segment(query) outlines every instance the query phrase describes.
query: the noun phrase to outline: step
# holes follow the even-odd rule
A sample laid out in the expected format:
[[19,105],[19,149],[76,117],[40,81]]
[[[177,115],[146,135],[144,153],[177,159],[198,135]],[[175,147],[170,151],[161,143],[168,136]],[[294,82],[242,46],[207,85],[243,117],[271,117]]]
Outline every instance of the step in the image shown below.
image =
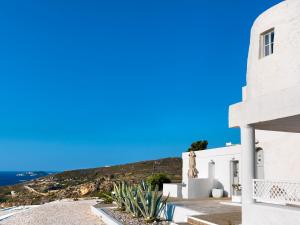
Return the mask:
[[199,212],[192,209],[187,208],[183,206],[177,205],[175,204],[177,203],[168,203],[166,208],[166,212],[164,213],[165,219],[167,219],[169,221],[174,221],[172,222],[176,224],[181,223],[186,223],[189,216],[199,215],[200,214]]
[[215,225],[215,224],[205,220],[198,218],[193,217],[189,217],[188,220],[188,224],[193,225]]
[[239,212],[232,212],[230,213],[223,213],[206,215],[194,216],[189,217],[187,222],[193,225],[237,225],[241,224],[241,213]]

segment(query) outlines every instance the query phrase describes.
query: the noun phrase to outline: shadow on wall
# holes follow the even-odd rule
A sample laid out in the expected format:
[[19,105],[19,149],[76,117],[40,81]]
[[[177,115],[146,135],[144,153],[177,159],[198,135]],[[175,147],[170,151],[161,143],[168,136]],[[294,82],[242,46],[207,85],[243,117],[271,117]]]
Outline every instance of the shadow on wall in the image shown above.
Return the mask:
[[214,180],[215,178],[215,163],[212,159],[208,164],[208,178]]
[[[226,191],[224,190],[224,186],[219,180],[215,179],[215,163],[212,159],[208,164],[208,179],[212,181],[212,188],[210,189],[221,189],[223,190],[224,197],[228,197],[228,191]],[[211,198],[212,196],[212,190],[211,190],[210,195]]]
[[216,179],[214,179],[214,181],[213,188],[220,189],[222,189],[223,191],[223,197],[228,197],[229,195],[228,191],[225,191],[224,189],[224,185],[219,181]]

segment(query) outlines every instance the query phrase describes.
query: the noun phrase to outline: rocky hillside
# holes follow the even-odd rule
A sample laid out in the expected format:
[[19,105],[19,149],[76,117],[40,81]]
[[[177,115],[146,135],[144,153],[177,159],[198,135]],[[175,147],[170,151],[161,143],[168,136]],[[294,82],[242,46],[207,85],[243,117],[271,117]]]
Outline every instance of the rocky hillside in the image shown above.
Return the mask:
[[137,183],[151,175],[157,173],[164,173],[168,175],[172,182],[181,182],[182,160],[179,158],[165,158],[165,159],[146,161],[116,166],[87,169],[68,171],[48,176],[24,183],[11,186],[0,187],[0,207],[7,207],[17,205],[39,204],[63,198],[72,198],[96,196],[104,192],[108,192],[112,190],[113,182],[120,181],[124,181],[132,183]]

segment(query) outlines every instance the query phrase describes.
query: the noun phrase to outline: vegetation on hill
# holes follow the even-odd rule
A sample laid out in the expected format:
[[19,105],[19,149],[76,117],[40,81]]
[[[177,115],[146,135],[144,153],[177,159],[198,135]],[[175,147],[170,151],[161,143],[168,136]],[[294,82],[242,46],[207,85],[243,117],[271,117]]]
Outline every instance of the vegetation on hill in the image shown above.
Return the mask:
[[165,159],[146,161],[108,167],[101,167],[97,168],[68,171],[43,177],[35,180],[11,186],[0,187],[0,207],[7,207],[17,205],[21,205],[40,204],[58,199],[69,198],[74,198],[96,196],[100,196],[104,193],[110,192],[113,188],[114,182],[124,181],[130,184],[135,184],[147,179],[149,176],[164,173],[170,182],[181,182],[182,170],[182,162],[181,158],[165,158]]

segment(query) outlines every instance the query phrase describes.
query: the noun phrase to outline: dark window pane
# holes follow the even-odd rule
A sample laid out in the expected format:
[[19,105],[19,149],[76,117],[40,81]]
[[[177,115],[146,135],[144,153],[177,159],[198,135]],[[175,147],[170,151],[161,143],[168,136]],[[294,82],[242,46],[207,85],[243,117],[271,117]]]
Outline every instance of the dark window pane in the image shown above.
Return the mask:
[[273,54],[274,50],[273,52],[274,46],[273,42],[271,45],[271,54]]
[[264,36],[265,42],[264,40],[266,46],[267,45],[269,44],[269,34],[267,34]]
[[271,34],[271,43],[274,43],[274,30]]
[[268,56],[270,54],[269,50],[269,46],[265,46],[265,54],[263,55]]

